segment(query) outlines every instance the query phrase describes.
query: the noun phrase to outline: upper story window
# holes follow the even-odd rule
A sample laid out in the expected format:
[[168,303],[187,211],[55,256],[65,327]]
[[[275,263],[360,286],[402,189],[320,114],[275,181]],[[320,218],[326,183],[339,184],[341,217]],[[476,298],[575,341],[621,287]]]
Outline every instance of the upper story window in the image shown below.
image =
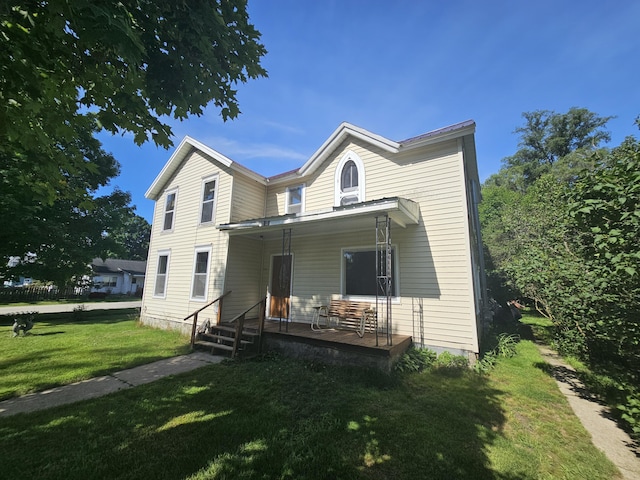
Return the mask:
[[353,151],[348,151],[342,158],[338,165],[335,175],[335,206],[341,206],[361,202],[365,200],[365,181],[364,166],[360,158]]
[[298,185],[296,186],[288,187],[286,191],[285,208],[285,213],[288,214],[296,213],[300,213],[304,211],[304,185]]
[[173,191],[167,193],[165,205],[163,227],[163,231],[173,230],[175,213],[176,204],[177,196],[177,191]]
[[217,184],[218,181],[217,178],[209,178],[204,180],[203,183],[202,199],[201,210],[200,223],[210,223],[214,221],[215,215]]

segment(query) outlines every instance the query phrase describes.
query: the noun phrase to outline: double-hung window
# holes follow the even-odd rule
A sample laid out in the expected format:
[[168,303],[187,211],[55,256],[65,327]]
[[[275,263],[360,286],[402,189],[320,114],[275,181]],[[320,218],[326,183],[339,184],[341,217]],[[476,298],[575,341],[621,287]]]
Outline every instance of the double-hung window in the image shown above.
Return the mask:
[[211,246],[201,247],[196,248],[194,259],[194,265],[192,285],[191,294],[191,298],[195,300],[206,300],[207,296],[207,289],[209,273],[209,269]]
[[286,197],[285,201],[286,205],[286,214],[299,213],[304,212],[304,185],[298,185],[296,186],[288,187],[286,191]]
[[158,261],[157,265],[155,282],[154,289],[154,297],[166,297],[166,291],[168,275],[169,266],[170,252],[160,252],[158,256]]
[[217,177],[210,177],[203,181],[201,210],[200,221],[201,224],[210,223],[214,222],[215,214],[216,197],[217,187]]
[[[352,248],[342,250],[342,294],[348,297],[354,297],[365,296],[369,297],[379,295],[385,295],[384,288],[384,282],[379,281],[376,267],[378,264],[379,273],[385,276],[386,260],[383,256],[384,252],[378,252],[378,258],[376,258],[376,252],[375,248]],[[391,257],[391,296],[396,297],[397,293],[396,249],[392,246]]]
[[177,195],[177,191],[172,191],[167,193],[165,205],[163,225],[163,231],[168,231],[173,230],[176,205]]

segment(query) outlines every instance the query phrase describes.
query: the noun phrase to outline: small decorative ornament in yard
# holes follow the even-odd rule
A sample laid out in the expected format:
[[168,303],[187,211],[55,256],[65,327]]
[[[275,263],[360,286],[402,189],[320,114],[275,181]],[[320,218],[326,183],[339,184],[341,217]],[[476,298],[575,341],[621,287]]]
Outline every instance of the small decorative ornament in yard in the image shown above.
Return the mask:
[[21,330],[25,336],[28,331],[32,329],[34,324],[32,315],[24,320],[16,318],[14,320],[13,329],[12,327],[13,333],[13,337],[19,336]]

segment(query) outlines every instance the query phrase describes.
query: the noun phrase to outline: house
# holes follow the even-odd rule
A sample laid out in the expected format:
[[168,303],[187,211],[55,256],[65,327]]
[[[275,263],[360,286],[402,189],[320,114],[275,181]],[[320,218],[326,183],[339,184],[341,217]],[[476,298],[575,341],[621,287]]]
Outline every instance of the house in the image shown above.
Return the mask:
[[93,274],[91,291],[100,293],[134,295],[141,296],[145,278],[146,266],[147,261],[142,261],[115,259],[108,258],[104,260],[98,258],[94,258],[91,264]]
[[[363,301],[378,309],[378,329],[411,336],[415,345],[474,357],[478,353],[487,304],[478,217],[479,187],[474,136],[476,124],[470,120],[397,142],[345,122],[339,126],[301,168],[266,178],[190,137],[184,138],[146,193],[146,197],[156,201],[148,261],[149,273],[144,291],[141,320],[147,324],[173,328],[190,328],[182,319],[229,290],[222,308],[222,317],[230,318],[267,296],[266,318],[311,325],[318,308],[336,298]],[[217,320],[218,303],[203,311],[199,322]]]

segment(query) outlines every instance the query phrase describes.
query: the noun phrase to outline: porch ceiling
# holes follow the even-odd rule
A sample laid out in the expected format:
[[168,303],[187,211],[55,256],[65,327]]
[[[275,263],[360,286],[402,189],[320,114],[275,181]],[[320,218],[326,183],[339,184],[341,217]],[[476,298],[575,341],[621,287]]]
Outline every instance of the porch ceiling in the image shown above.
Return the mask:
[[337,207],[327,210],[249,220],[241,222],[217,225],[219,230],[226,231],[231,235],[245,235],[257,238],[267,239],[280,237],[282,230],[291,228],[296,235],[324,235],[374,229],[376,216],[387,214],[396,226],[404,228],[408,225],[413,225],[418,223],[420,213],[418,204],[410,200],[398,197],[376,200],[345,206]]

